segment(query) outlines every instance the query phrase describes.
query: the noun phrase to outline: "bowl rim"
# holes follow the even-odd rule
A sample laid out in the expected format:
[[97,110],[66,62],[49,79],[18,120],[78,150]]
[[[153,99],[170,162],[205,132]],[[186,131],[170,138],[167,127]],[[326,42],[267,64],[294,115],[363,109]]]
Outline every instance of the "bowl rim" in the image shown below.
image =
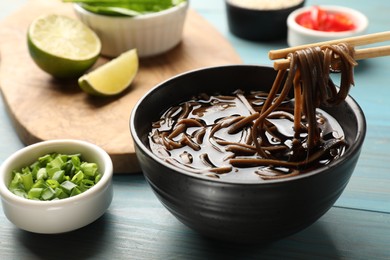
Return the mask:
[[231,2],[233,1],[229,0],[225,0],[227,6],[233,7],[234,8],[239,9],[243,11],[252,12],[278,12],[292,9],[296,9],[296,7],[303,6],[306,0],[302,0],[298,3],[284,7],[280,8],[266,8],[268,9],[253,8],[245,7]]
[[112,19],[123,20],[140,20],[151,19],[162,16],[169,15],[178,11],[182,9],[187,9],[189,5],[190,0],[186,0],[174,6],[157,12],[149,13],[137,16],[131,17],[133,16],[113,16],[101,14],[94,13],[87,10],[82,7],[81,4],[77,3],[73,3],[73,8],[80,14],[87,16],[98,18]]
[[251,182],[242,181],[219,179],[209,177],[187,171],[179,167],[173,165],[163,160],[156,155],[147,147],[146,147],[137,134],[135,127],[135,118],[139,107],[142,107],[142,103],[147,97],[165,86],[176,80],[191,74],[207,70],[215,70],[236,67],[255,67],[263,69],[273,69],[273,66],[263,65],[233,64],[225,65],[206,67],[191,70],[181,73],[166,80],[156,85],[143,95],[137,102],[131,112],[130,119],[130,131],[134,142],[139,148],[156,162],[165,167],[169,168],[174,172],[178,172],[192,178],[214,183],[236,185],[268,185],[278,183],[282,183],[301,180],[322,173],[326,170],[334,168],[345,163],[349,158],[354,156],[354,152],[360,152],[359,149],[363,144],[366,132],[366,119],[363,111],[359,104],[349,95],[346,97],[345,101],[354,113],[357,119],[357,134],[355,140],[356,142],[351,143],[350,145],[343,155],[338,159],[333,161],[329,164],[306,173],[284,178],[257,182],[249,181]]
[[289,28],[297,31],[302,34],[310,35],[316,37],[330,37],[328,36],[337,37],[345,37],[350,35],[357,34],[364,32],[367,28],[369,23],[367,16],[361,12],[355,9],[348,7],[344,6],[332,5],[319,5],[320,8],[330,11],[340,12],[354,18],[357,21],[359,21],[356,28],[352,30],[337,32],[328,32],[313,30],[299,25],[296,21],[297,16],[305,12],[310,10],[314,6],[305,6],[298,9],[294,11],[288,16],[287,20],[287,24]]
[[[13,203],[20,205],[43,207],[58,207],[79,202],[77,201],[88,199],[105,190],[110,183],[113,175],[113,164],[111,158],[105,150],[94,144],[85,141],[72,139],[52,139],[54,140],[41,141],[22,148],[10,155],[0,166],[0,193],[1,199]],[[7,171],[15,161],[19,159],[19,157],[26,153],[34,153],[35,149],[40,149],[44,147],[51,148],[54,150],[59,146],[59,151],[63,147],[67,147],[70,145],[76,147],[84,147],[100,157],[104,165],[104,172],[102,172],[102,177],[99,182],[84,192],[75,196],[58,200],[51,200],[47,201],[33,200],[27,198],[23,198],[13,193],[8,189],[8,185],[4,181],[7,174],[11,174],[11,171]],[[37,158],[42,154],[37,154],[33,156]]]

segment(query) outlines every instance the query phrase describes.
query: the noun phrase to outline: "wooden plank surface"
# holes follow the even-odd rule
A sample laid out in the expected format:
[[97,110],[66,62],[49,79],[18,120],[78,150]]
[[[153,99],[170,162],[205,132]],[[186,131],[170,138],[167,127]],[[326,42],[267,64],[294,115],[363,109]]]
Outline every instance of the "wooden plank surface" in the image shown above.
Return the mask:
[[[16,131],[25,145],[44,140],[68,138],[85,140],[99,145],[109,153],[114,163],[114,172],[119,173],[139,172],[129,128],[129,119],[131,111],[137,101],[148,90],[158,83],[175,75],[186,71],[202,67],[236,63],[241,63],[240,58],[227,40],[221,36],[219,32],[193,10],[189,10],[184,30],[182,43],[167,53],[154,58],[142,59],[140,63],[140,69],[133,84],[126,92],[119,96],[106,98],[99,98],[88,96],[78,88],[76,80],[62,81],[54,79],[36,66],[28,54],[26,42],[26,33],[28,26],[34,18],[42,14],[55,13],[74,16],[71,4],[67,4],[54,0],[31,0],[19,10],[0,23],[0,53],[1,57],[0,70],[0,84],[6,106],[8,110]],[[101,57],[95,67],[107,61]]]

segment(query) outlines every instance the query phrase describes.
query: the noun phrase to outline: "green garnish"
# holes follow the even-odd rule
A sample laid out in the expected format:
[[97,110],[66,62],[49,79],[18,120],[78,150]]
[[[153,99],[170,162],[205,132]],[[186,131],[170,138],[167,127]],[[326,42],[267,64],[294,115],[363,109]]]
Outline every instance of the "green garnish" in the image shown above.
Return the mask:
[[99,172],[97,164],[83,161],[80,154],[65,155],[65,154],[52,153],[39,157],[34,163],[19,170],[12,171],[12,179],[9,185],[9,190],[20,197],[36,200],[52,200],[68,198],[79,194],[89,189],[93,186],[100,180],[102,176]]
[[78,3],[85,9],[91,12],[99,14],[115,16],[136,16],[144,14],[162,11],[177,5],[187,0],[63,0],[63,2],[69,2]]

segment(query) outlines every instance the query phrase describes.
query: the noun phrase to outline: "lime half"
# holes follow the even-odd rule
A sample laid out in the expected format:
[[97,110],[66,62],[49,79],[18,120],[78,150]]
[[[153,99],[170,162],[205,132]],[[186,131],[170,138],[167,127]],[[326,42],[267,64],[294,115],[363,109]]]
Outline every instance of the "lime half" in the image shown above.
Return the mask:
[[37,17],[31,24],[28,30],[28,46],[30,54],[35,63],[43,70],[55,77],[60,78],[75,78],[84,74],[87,70],[93,66],[99,56],[101,48],[101,42],[97,35],[88,27],[78,20],[65,16],[54,14]]
[[78,82],[81,89],[90,94],[94,95],[107,96],[116,95],[124,91],[128,87],[130,86],[136,75],[138,71],[139,63],[138,57],[136,49],[133,49],[123,53],[117,57],[104,64],[87,74],[86,74],[79,78]]

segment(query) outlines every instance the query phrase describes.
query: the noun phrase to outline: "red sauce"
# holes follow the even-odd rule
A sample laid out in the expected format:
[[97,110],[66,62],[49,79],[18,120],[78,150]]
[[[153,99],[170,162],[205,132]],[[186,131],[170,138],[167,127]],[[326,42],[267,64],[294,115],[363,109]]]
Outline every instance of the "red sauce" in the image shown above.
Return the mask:
[[332,32],[340,32],[352,30],[356,28],[356,26],[352,20],[346,15],[342,13],[329,11],[323,9],[317,6],[315,6],[308,11],[301,14],[296,18],[296,22],[302,26],[306,28],[319,31]]

